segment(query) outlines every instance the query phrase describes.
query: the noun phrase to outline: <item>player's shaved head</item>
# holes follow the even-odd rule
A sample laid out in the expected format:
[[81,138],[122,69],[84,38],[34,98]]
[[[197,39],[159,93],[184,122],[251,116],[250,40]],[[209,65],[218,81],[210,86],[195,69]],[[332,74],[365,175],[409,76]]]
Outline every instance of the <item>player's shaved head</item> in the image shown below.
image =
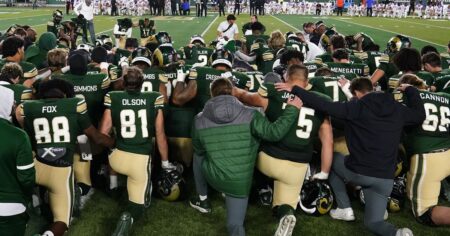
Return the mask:
[[296,80],[307,81],[308,79],[308,69],[307,67],[303,65],[294,64],[290,66],[289,66],[286,73],[288,78],[293,81]]
[[125,90],[128,91],[132,91],[136,92],[141,91],[142,86],[144,78],[143,75],[142,70],[135,66],[129,67],[126,75],[124,75],[124,82]]

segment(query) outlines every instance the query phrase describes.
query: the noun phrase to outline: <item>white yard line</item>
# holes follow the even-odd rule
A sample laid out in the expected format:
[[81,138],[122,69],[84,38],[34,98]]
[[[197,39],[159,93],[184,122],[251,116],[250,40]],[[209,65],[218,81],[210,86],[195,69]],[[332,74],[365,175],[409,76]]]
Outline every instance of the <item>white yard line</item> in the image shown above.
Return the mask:
[[406,21],[398,19],[386,18],[382,18],[385,19],[392,20],[406,23],[419,25],[423,26],[432,27],[439,28],[443,29],[450,30],[450,27],[441,26],[437,26],[430,24],[425,24],[413,22]]
[[299,29],[290,24],[283,20],[282,20],[279,18],[273,15],[271,15],[271,16],[279,21],[292,28],[296,30],[300,30]]
[[215,19],[210,23],[207,27],[201,34],[202,37],[204,37],[204,36],[209,29],[211,28],[214,23],[219,17],[219,15],[216,15]]

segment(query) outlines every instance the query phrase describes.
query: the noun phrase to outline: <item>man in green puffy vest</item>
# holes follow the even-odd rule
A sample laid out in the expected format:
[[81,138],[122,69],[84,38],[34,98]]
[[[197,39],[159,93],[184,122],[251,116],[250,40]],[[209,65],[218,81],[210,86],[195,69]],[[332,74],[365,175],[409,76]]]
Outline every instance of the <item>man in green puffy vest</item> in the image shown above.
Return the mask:
[[192,139],[194,150],[194,162],[193,167],[197,193],[199,194],[190,200],[190,206],[203,213],[211,213],[211,207],[207,197],[207,186],[208,182],[214,189],[225,194],[226,198],[227,218],[227,227],[229,235],[245,235],[245,230],[243,225],[245,217],[259,143],[261,139],[274,142],[282,139],[288,132],[296,120],[301,104],[299,100],[290,99],[282,115],[275,122],[271,123],[256,109],[244,105],[232,96],[233,86],[229,79],[219,78],[212,82],[211,89],[212,98],[206,103],[203,111],[196,116],[192,134]]

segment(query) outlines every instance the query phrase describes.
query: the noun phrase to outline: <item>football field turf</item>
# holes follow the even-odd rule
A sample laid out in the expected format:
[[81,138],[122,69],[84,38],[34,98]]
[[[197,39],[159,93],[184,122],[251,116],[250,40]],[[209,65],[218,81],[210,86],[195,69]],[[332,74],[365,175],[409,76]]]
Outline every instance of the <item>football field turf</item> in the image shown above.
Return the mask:
[[[414,19],[357,18],[343,17],[322,17],[283,15],[276,16],[263,16],[259,19],[267,28],[267,34],[276,29],[284,32],[300,28],[303,22],[323,20],[329,26],[334,25],[341,34],[349,34],[364,32],[371,36],[380,46],[384,50],[387,40],[395,34],[400,33],[410,36],[414,47],[419,49],[425,45],[430,44],[435,46],[443,52],[450,39],[450,21],[437,21]],[[203,215],[188,206],[186,201],[170,203],[153,198],[152,204],[142,219],[135,223],[133,227],[132,235],[206,235],[210,236],[221,235],[226,235],[226,211],[222,197],[217,193],[211,193],[213,210],[211,214]],[[126,206],[126,195],[122,196],[120,200],[114,200],[100,191],[96,191],[84,209],[81,218],[74,220],[68,234],[76,236],[94,235],[96,236],[111,235],[115,227],[117,219]],[[226,17],[218,17],[216,13],[204,18],[196,18],[191,13],[191,17],[150,17],[156,21],[157,31],[168,31],[172,37],[176,48],[180,47],[188,43],[191,35],[202,34],[208,43],[215,38],[217,26]],[[363,226],[363,210],[356,200],[353,204],[358,221],[350,223],[331,220],[330,216],[316,217],[311,217],[299,212],[297,216],[297,224],[293,235],[346,235],[357,236],[370,234]],[[42,8],[35,10],[20,8],[2,8],[0,10],[0,31],[4,31],[12,24],[26,24],[32,26],[40,33],[45,32],[47,23],[51,18],[53,8]],[[252,201],[248,210],[245,224],[247,235],[272,235],[278,225],[269,207],[263,207]],[[391,213],[388,221],[398,226],[411,228],[416,235],[450,235],[450,228],[432,228],[423,226],[417,223],[413,217],[407,203],[400,213]],[[104,33],[112,35],[112,29],[117,19],[122,17],[99,16],[95,18],[95,29],[97,34]],[[32,235],[41,229],[44,222],[41,218],[35,218],[31,220],[27,235]],[[244,14],[237,17],[239,28],[249,20],[249,16]],[[193,189],[191,178],[188,180],[189,189]],[[138,38],[138,30],[134,29],[133,35]]]

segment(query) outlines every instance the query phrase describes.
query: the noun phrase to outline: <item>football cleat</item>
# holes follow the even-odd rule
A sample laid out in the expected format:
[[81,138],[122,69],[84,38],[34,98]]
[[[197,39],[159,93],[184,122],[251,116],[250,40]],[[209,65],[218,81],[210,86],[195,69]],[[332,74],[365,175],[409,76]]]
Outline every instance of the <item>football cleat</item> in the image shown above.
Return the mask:
[[208,199],[203,200],[200,200],[200,196],[196,196],[190,199],[189,203],[191,207],[197,210],[202,213],[209,213],[212,211],[211,206],[211,205]]
[[112,236],[128,236],[133,223],[133,219],[130,213],[128,212],[124,212],[120,217],[115,230]]
[[346,208],[344,209],[338,208],[330,211],[330,217],[337,220],[350,221],[354,221],[355,219],[354,213],[352,209],[353,208]]
[[402,229],[398,229],[396,233],[396,236],[413,236],[413,232],[408,228],[400,228]]

